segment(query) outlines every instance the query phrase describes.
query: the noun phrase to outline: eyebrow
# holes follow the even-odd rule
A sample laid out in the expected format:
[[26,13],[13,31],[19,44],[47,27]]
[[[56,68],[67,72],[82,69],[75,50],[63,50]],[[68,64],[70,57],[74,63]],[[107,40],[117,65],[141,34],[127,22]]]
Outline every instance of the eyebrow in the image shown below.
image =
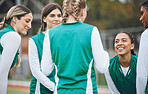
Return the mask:
[[[126,38],[121,38],[124,39],[128,39]],[[114,40],[118,40],[120,39],[116,39]]]

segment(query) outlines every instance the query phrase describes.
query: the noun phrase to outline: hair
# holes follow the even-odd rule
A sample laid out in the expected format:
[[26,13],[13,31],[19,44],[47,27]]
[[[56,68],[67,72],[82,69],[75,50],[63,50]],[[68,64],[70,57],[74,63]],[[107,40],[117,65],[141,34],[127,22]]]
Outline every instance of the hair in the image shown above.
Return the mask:
[[16,5],[12,7],[11,7],[7,13],[5,15],[3,19],[0,23],[0,29],[2,29],[7,26],[10,25],[12,19],[15,15],[18,19],[21,19],[21,17],[29,13],[32,13],[31,10],[26,7],[27,6],[21,5]]
[[141,5],[141,6],[148,7],[148,0],[146,1],[144,1]]
[[46,22],[43,21],[44,17],[48,17],[46,16],[55,9],[59,9],[62,15],[62,9],[60,5],[56,3],[49,3],[51,4],[47,4],[43,9],[41,15],[41,25],[39,30],[40,32],[40,30],[45,31],[45,30],[47,26]]
[[80,17],[79,18],[80,12],[80,10],[85,8],[86,6],[86,0],[64,0],[63,3],[63,22],[66,22],[70,14],[71,15],[75,18],[76,21],[79,21]]
[[[124,33],[128,35],[131,41],[131,44],[135,44],[134,37],[131,33],[127,32],[121,32],[116,35],[117,36],[119,34]],[[136,54],[134,50],[133,48],[131,51],[132,56],[133,55],[137,55]]]

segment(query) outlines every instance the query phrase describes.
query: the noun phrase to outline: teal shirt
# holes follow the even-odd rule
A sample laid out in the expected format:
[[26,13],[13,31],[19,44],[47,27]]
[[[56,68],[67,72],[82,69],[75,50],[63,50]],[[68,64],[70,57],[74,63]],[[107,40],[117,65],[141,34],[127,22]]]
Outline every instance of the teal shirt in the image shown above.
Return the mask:
[[[37,48],[39,60],[39,62],[41,65],[42,55],[43,44],[44,36],[45,36],[42,32],[41,30],[40,33],[32,37],[31,36],[31,40],[32,38],[35,43]],[[30,94],[35,94],[36,85],[37,83],[37,79],[33,76],[31,81],[30,88]],[[40,85],[40,93],[43,94],[53,94],[53,92],[48,89],[41,84]],[[50,75],[47,77],[53,82],[55,82],[55,78],[54,80],[55,74],[55,68]]]
[[[59,79],[57,90],[58,94],[86,94],[87,80],[87,74],[89,67],[89,65],[91,61],[93,58],[91,44],[91,34],[94,27],[94,26],[83,23],[82,24],[79,20],[78,22],[72,23],[62,23],[61,25],[50,29],[49,32],[50,48],[53,62],[56,64],[57,68],[57,75]],[[91,73],[91,77],[93,92],[93,94],[98,94],[96,80],[95,72],[94,67],[94,63],[92,63]]]
[[[12,26],[8,25],[8,26],[1,30],[0,31],[0,40],[1,38],[5,33],[12,32],[16,32],[13,28]],[[18,56],[18,50],[17,52],[12,63],[11,68],[16,64]],[[3,48],[0,42],[0,54],[2,54],[3,50]]]
[[110,59],[109,72],[112,79],[116,87],[121,94],[136,94],[136,70],[137,60],[137,56],[133,55],[131,55],[131,59],[128,71],[127,72],[126,76],[124,76],[123,71],[122,72],[121,66],[120,64],[118,55]]

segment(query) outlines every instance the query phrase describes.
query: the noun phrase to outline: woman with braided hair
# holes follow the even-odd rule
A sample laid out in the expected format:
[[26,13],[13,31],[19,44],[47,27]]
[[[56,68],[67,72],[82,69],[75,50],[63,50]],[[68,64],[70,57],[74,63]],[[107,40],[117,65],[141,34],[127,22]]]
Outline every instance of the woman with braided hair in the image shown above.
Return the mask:
[[40,67],[42,56],[43,43],[45,34],[47,31],[49,29],[56,26],[60,25],[62,21],[62,10],[59,4],[55,3],[49,3],[51,4],[47,4],[43,9],[41,15],[41,26],[39,30],[39,34],[36,35],[30,38],[29,39],[29,62],[31,70],[31,71],[33,75],[30,85],[30,94],[53,94],[55,81],[54,76],[55,78],[55,68],[50,75],[47,75],[47,78],[41,71],[41,67]]
[[117,55],[111,58],[110,61],[109,69],[105,74],[105,75],[109,89],[111,93],[112,94],[136,94],[136,72],[137,58],[136,54],[134,52],[134,40],[133,35],[127,32],[121,32],[117,34],[114,41],[114,45],[115,51],[117,54]]
[[15,63],[19,62],[18,54],[18,50],[21,42],[21,34],[26,35],[29,28],[30,30],[31,26],[31,23],[33,18],[31,10],[26,7],[22,5],[16,5],[12,7],[11,7],[0,24],[0,57],[0,94],[5,94],[7,93],[7,89],[8,73],[11,67],[12,68],[15,64]]
[[63,5],[63,23],[60,25],[56,27],[49,29],[45,36],[43,46],[43,55],[41,63],[41,67],[42,71],[45,75],[49,75],[54,68],[55,65],[56,71],[56,84],[54,92],[54,94],[98,94],[97,87],[95,72],[94,65],[99,72],[104,73],[107,71],[109,63],[109,57],[108,52],[104,51],[99,32],[98,31],[97,27],[87,24],[83,23],[87,15],[86,10],[86,0],[64,0]]

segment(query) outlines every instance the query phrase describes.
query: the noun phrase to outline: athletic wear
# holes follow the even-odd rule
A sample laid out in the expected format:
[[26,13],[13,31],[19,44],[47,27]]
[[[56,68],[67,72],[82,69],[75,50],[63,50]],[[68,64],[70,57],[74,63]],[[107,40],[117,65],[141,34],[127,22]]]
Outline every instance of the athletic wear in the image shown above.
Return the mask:
[[[51,86],[48,85],[51,81],[55,83],[55,78],[54,80],[55,74],[55,68],[52,72],[48,77],[48,78],[43,74],[42,73],[40,67],[40,65],[42,57],[43,42],[44,38],[45,35],[44,35],[41,30],[40,33],[34,36],[29,39],[29,60],[31,71],[33,75],[30,85],[30,94],[53,94],[54,86],[52,87],[53,89],[52,91],[48,90],[51,89]],[[46,87],[45,87],[41,84],[39,83],[43,83]]]
[[[137,60],[137,56],[133,55],[131,55],[131,59],[130,64],[128,68],[123,68],[120,64],[118,55],[110,59],[109,71],[110,72],[105,74],[109,88],[111,92],[111,94],[136,94],[136,68]],[[126,75],[124,74],[123,70],[125,71]]]
[[21,41],[21,36],[14,30],[12,26],[8,25],[8,26],[1,30],[0,31],[0,94],[6,94],[7,92],[7,85],[8,77],[8,73],[11,67],[12,68],[14,66],[17,61],[18,52],[17,52],[19,48]]
[[50,74],[50,72],[45,70],[47,69],[51,70],[52,66],[56,65],[57,73],[56,83],[56,87],[54,93],[55,94],[98,94],[97,87],[94,65],[96,66],[97,70],[103,73],[107,70],[109,63],[109,58],[108,54],[103,48],[99,33],[97,28],[91,25],[85,24],[79,21],[78,22],[70,23],[63,23],[59,26],[53,28],[49,30],[46,34],[44,41],[43,52],[43,56],[41,65],[43,73],[46,74]]
[[148,81],[147,83],[148,79],[148,55],[147,51],[148,47],[147,40],[148,42],[148,29],[147,29],[142,33],[140,42],[139,51],[137,65],[137,77],[136,82],[137,94],[148,94]]

